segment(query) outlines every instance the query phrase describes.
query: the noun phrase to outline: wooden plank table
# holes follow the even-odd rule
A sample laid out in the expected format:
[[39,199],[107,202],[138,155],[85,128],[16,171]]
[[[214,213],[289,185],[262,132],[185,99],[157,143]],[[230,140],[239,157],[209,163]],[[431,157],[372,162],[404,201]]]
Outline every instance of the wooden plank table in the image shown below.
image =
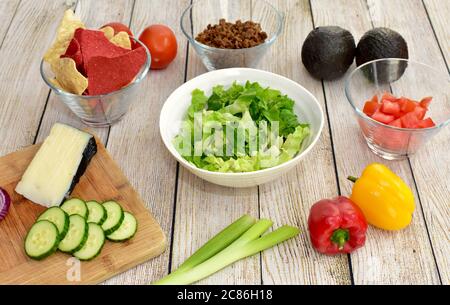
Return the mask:
[[[289,224],[300,226],[302,232],[298,237],[259,255],[239,262],[201,282],[209,284],[450,284],[450,153],[450,127],[444,130],[416,155],[403,161],[387,162],[370,153],[354,119],[342,120],[350,111],[343,92],[343,80],[321,82],[313,79],[306,71],[301,62],[300,52],[303,41],[313,27],[324,25],[339,25],[351,31],[357,41],[369,28],[381,26],[391,27],[401,33],[408,43],[411,58],[448,73],[450,54],[450,0],[270,0],[285,16],[285,25],[282,33],[258,68],[286,76],[303,85],[317,97],[326,113],[326,124],[319,142],[310,155],[293,170],[275,182],[249,189],[233,189],[216,186],[199,179],[177,164],[160,141],[158,124],[160,108],[170,93],[184,82],[206,71],[179,28],[179,18],[191,0],[98,0],[58,1],[1,0],[0,7],[0,156],[45,139],[54,122],[59,121],[87,129],[49,90],[39,75],[40,58],[53,40],[55,31],[65,9],[73,7],[89,27],[96,28],[110,21],[119,21],[130,25],[136,34],[149,24],[164,23],[174,30],[179,43],[178,57],[166,70],[150,72],[132,108],[122,121],[110,128],[90,129],[99,136],[160,223],[169,239],[170,247],[163,255],[109,280],[106,284],[145,284],[160,278],[175,268],[196,249],[222,228],[244,213],[273,219],[276,225]],[[331,257],[318,254],[310,246],[306,222],[310,206],[317,200],[350,193],[351,185],[344,180],[349,173],[358,173],[371,161],[384,162],[400,175],[413,188],[417,205],[412,225],[400,232],[388,232],[369,228],[366,246],[353,254]]]

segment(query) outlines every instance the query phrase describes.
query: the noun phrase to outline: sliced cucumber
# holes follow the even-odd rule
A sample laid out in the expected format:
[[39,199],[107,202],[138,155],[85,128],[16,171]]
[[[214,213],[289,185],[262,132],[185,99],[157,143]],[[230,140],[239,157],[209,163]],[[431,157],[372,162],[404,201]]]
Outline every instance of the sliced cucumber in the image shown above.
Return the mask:
[[89,211],[86,204],[83,200],[75,198],[65,201],[60,207],[71,216],[70,215],[78,214],[79,215],[86,219],[88,219],[89,213]]
[[78,251],[73,253],[75,257],[81,260],[90,260],[96,257],[101,251],[105,242],[105,235],[103,229],[98,225],[94,223],[89,223],[89,232],[87,240],[84,246]]
[[89,223],[95,223],[99,225],[103,224],[107,217],[107,213],[104,207],[99,203],[95,201],[87,201],[86,204],[88,208],[89,214],[87,221]]
[[58,207],[51,207],[45,211],[38,217],[37,221],[43,220],[47,220],[55,224],[59,232],[59,240],[62,240],[65,236],[69,228],[69,216],[65,211]]
[[44,259],[55,252],[58,246],[59,240],[59,233],[58,229],[55,224],[47,220],[40,220],[35,223],[31,228],[28,233],[25,240],[25,251],[27,255],[31,258],[38,260]]
[[124,213],[122,208],[117,202],[113,201],[108,201],[103,203],[103,207],[106,209],[107,213],[107,218],[102,225],[102,229],[105,231],[105,235],[109,235],[111,234],[119,228],[123,221],[124,217]]
[[89,226],[84,218],[77,214],[69,216],[70,225],[69,223],[69,229],[65,237],[59,244],[58,249],[63,252],[71,253],[77,251],[83,247],[88,237]]
[[120,227],[115,231],[109,235],[107,235],[107,239],[112,240],[110,241],[118,242],[127,240],[133,237],[135,234],[137,230],[137,221],[135,217],[130,213],[128,212],[124,212],[124,219]]

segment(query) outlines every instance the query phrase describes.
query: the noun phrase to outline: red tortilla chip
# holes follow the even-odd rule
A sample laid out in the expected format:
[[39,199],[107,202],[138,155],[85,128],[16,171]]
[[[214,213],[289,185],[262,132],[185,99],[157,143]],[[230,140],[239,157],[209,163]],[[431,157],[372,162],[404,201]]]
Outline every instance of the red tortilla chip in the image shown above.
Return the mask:
[[97,30],[91,30],[78,28],[74,33],[74,37],[79,43],[83,60],[83,65],[86,72],[87,70],[87,65],[92,57],[116,57],[124,54],[130,51],[126,49],[117,46],[109,41],[105,36],[104,32]]
[[133,40],[130,39],[131,41],[132,50],[134,50],[138,48],[142,47],[142,45]]
[[83,65],[83,60],[79,42],[74,38],[70,41],[70,42],[65,52],[61,57],[62,58],[67,57],[71,58],[75,61],[77,69],[80,73],[85,74],[84,72]]
[[106,94],[118,90],[132,82],[145,63],[146,59],[146,53],[144,48],[137,48],[137,49],[129,51],[125,54],[114,57],[99,56],[93,57],[87,62],[86,69],[88,77],[88,91],[90,95],[95,95]]

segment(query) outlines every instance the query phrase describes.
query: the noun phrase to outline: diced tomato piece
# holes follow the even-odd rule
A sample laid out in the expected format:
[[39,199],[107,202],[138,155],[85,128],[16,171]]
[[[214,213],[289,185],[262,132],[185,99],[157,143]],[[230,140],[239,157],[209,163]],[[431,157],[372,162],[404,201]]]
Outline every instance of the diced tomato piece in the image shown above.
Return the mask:
[[436,125],[432,119],[430,118],[429,118],[419,121],[418,126],[420,128],[427,128],[436,126]]
[[378,96],[376,95],[374,95],[371,100],[373,102],[378,103]]
[[416,106],[416,109],[415,107],[414,112],[419,120],[422,120],[424,118],[427,111],[426,108],[424,108],[420,106]]
[[405,113],[401,111],[397,112],[399,113],[393,114],[396,119],[399,118],[400,118],[406,114],[407,113]]
[[406,100],[402,106],[401,107],[401,111],[406,113],[414,111],[415,109],[418,105],[419,104],[411,100]]
[[420,102],[420,106],[421,106],[426,109],[428,110],[428,108],[432,100],[432,97],[427,97],[423,98]]
[[400,105],[396,102],[392,102],[388,100],[383,100],[382,102],[381,111],[386,114],[390,114],[395,115],[399,113],[400,113]]
[[411,112],[407,113],[403,116],[400,119],[403,127],[406,128],[417,128],[418,126],[419,121],[420,121],[416,114],[414,112]]
[[401,119],[395,119],[395,120],[389,123],[388,125],[396,127],[401,128],[403,127],[401,121]]
[[399,98],[395,101],[401,106],[399,107],[402,107],[407,103],[408,99],[403,97]]
[[367,101],[364,106],[363,111],[366,115],[371,116],[379,109],[380,105],[378,102],[371,101]]
[[394,120],[395,118],[394,116],[389,114],[385,114],[378,109],[378,110],[374,111],[376,112],[370,117],[373,119],[381,123],[388,124]]
[[384,101],[382,100],[387,100],[393,102],[397,100],[397,98],[391,94],[387,92],[385,92],[382,96],[381,100]]
[[[398,98],[387,92],[381,95],[381,102],[378,102],[378,96],[374,95],[371,100],[364,104],[363,112],[373,119],[383,124],[399,128],[428,128],[436,126],[431,118],[425,118],[429,106],[433,97],[424,97],[420,102],[402,96]],[[379,145],[389,147],[396,150],[402,149],[404,145],[409,145],[409,134],[405,133],[400,130],[382,128],[381,125],[379,132],[373,132],[369,130],[372,128],[376,130],[375,126],[370,127],[360,122],[364,134],[373,133],[374,138],[376,143],[382,143]]]

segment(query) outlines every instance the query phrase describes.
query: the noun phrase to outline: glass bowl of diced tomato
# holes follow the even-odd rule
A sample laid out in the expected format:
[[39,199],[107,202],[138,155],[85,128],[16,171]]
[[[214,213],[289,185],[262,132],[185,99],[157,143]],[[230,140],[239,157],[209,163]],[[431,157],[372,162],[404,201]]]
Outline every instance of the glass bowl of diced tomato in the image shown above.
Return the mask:
[[345,91],[348,100],[352,106],[363,135],[370,149],[376,154],[388,160],[402,159],[414,153],[443,128],[450,123],[450,78],[448,73],[434,68],[427,65],[409,60],[391,58],[372,61],[360,66],[351,73],[346,80]]

